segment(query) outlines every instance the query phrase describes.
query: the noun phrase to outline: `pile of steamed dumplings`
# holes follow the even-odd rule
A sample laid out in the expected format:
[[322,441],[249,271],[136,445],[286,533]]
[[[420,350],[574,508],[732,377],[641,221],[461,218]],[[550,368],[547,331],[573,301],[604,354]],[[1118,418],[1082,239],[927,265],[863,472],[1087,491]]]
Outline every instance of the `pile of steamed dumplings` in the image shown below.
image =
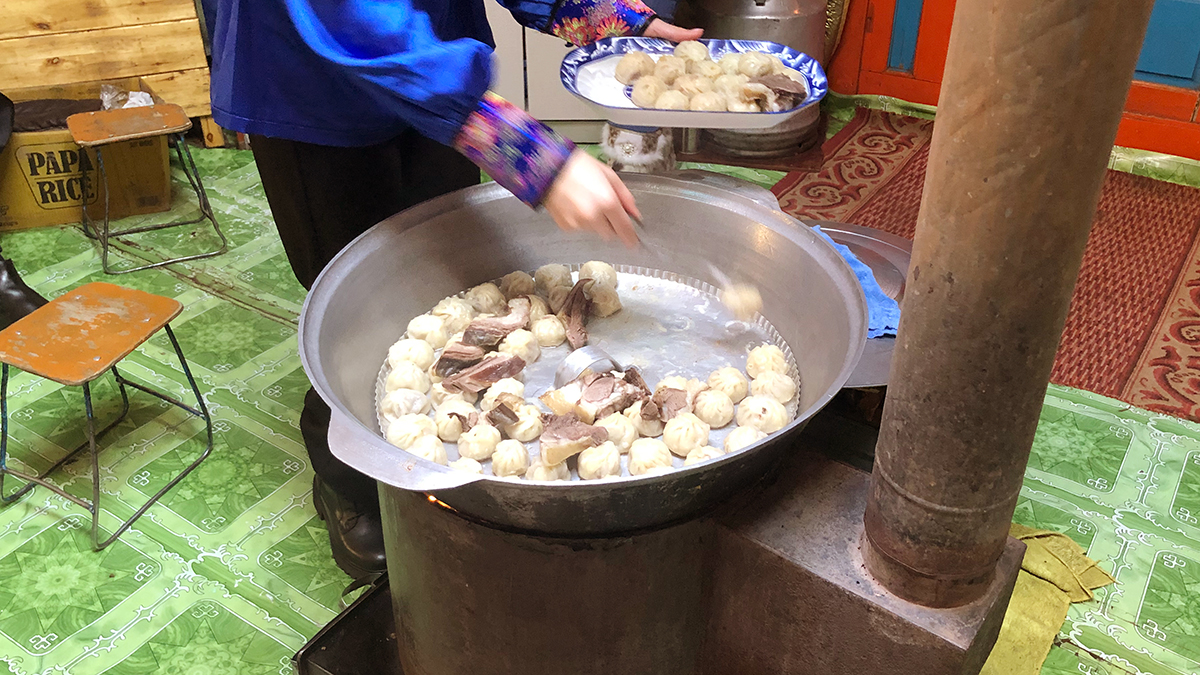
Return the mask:
[[[390,347],[388,355],[389,372],[379,410],[387,442],[425,459],[463,471],[483,474],[482,462],[490,460],[492,475],[542,481],[571,480],[567,460],[551,466],[534,460],[524,444],[539,439],[544,429],[543,411],[533,399],[516,408],[517,422],[498,426],[487,423],[482,414],[494,409],[500,400],[525,399],[525,384],[515,377],[501,379],[479,394],[447,390],[432,368],[443,348],[462,339],[462,332],[475,317],[504,314],[509,300],[528,296],[533,306],[528,327],[511,332],[501,343],[498,351],[519,356],[528,364],[540,358],[542,349],[563,344],[566,330],[563,319],[552,312],[573,285],[571,272],[565,265],[545,265],[532,276],[520,270],[504,276],[499,283],[485,283],[439,302],[430,312],[410,320],[406,335]],[[593,422],[607,431],[608,441],[585,449],[571,460],[582,480],[622,476],[621,454],[629,454],[629,474],[640,475],[672,469],[672,455],[683,457],[685,466],[739,450],[786,426],[791,418],[784,405],[797,396],[797,382],[789,375],[785,354],[775,345],[763,345],[750,350],[744,371],[731,367],[717,369],[704,382],[672,375],[657,383],[655,391],[667,387],[687,391],[689,407],[667,421],[645,419],[641,414],[642,402]],[[590,294],[593,315],[605,317],[621,310],[615,269],[605,262],[593,261],[583,264],[578,277],[594,279]],[[736,420],[737,428],[728,434],[721,449],[709,445],[710,430],[727,426]],[[464,431],[461,418],[479,412],[480,422]],[[444,443],[457,443],[459,458],[449,462]]]
[[623,84],[632,85],[631,100],[640,108],[704,111],[755,112],[776,112],[790,109],[803,100],[807,92],[800,72],[788,67],[775,55],[752,52],[726,54],[714,62],[705,44],[687,40],[676,45],[673,55],[662,55],[655,61],[649,54],[642,52],[627,52],[617,63],[615,78]]

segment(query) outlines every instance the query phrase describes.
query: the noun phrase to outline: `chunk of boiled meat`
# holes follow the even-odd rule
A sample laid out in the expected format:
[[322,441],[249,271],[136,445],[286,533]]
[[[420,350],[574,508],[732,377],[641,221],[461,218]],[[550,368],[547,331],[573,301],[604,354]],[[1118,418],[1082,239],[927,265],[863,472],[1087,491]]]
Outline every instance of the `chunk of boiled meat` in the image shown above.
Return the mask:
[[509,312],[503,316],[479,318],[472,320],[465,330],[462,340],[464,344],[477,346],[489,349],[495,348],[509,334],[528,325],[531,311],[531,302],[528,297],[522,296],[508,301]]
[[587,344],[588,337],[585,325],[586,320],[590,312],[592,301],[585,295],[585,289],[594,282],[590,279],[582,279],[573,286],[564,303],[561,313],[565,316],[566,332],[567,341],[573,350],[581,348]]
[[448,391],[478,393],[500,380],[509,377],[515,377],[525,366],[524,360],[517,356],[493,353],[486,356],[482,361],[443,380],[443,387]]
[[478,346],[455,342],[446,347],[434,366],[434,372],[444,378],[466,369],[482,361],[485,355],[483,348]]
[[557,464],[589,447],[595,447],[608,440],[608,432],[604,428],[586,424],[573,414],[562,415],[549,415],[540,439],[542,461],[547,464]]

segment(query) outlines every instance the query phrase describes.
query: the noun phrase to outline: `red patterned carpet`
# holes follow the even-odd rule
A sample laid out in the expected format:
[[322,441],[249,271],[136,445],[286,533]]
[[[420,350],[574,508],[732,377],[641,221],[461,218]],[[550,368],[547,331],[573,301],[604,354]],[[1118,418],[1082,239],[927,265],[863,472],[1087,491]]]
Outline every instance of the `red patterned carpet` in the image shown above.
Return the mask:
[[[1144,408],[1200,422],[1200,190],[1114,171],[1108,171],[1052,375],[1052,381],[1117,398]],[[784,210],[799,217],[857,223],[911,239],[915,231],[933,122],[861,108],[853,121],[824,145],[824,163],[819,171],[790,173],[773,188]]]

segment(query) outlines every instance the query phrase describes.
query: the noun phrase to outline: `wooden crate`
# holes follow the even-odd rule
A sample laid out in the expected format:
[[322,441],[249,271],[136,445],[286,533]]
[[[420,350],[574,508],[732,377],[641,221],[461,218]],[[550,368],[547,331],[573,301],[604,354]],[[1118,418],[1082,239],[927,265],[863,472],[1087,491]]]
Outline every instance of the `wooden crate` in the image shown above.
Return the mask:
[[192,117],[210,116],[209,74],[194,0],[4,0],[0,16],[0,85],[6,90],[100,81],[139,76],[164,100],[180,105]]

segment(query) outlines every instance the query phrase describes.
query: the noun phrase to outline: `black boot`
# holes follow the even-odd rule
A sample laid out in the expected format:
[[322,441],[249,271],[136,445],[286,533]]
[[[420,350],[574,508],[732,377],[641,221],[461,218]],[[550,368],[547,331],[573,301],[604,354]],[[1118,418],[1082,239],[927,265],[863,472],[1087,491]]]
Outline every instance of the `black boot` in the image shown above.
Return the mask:
[[0,331],[47,303],[47,300],[26,284],[20,277],[11,261],[0,256]]
[[329,533],[334,560],[342,570],[355,579],[360,579],[368,575],[386,571],[382,526],[380,515],[377,511],[361,511],[349,500],[339,495],[318,477],[314,476],[313,488],[314,504],[318,514],[325,522]]

